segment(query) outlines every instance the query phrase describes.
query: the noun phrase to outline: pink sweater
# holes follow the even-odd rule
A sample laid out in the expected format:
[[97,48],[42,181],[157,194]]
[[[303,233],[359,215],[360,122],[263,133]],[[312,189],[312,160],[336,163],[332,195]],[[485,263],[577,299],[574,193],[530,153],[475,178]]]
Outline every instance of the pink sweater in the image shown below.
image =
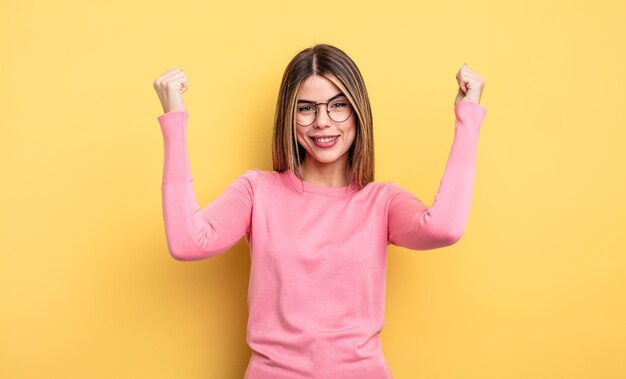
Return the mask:
[[158,117],[164,140],[165,155],[162,188],[162,202],[165,231],[169,252],[177,260],[189,261],[209,258],[225,252],[245,236],[250,249],[251,267],[248,295],[248,320],[246,341],[252,353],[243,379],[290,379],[311,378],[390,379],[392,375],[382,351],[380,336],[384,323],[386,272],[386,248],[390,244],[416,250],[434,249],[451,245],[460,239],[467,224],[473,191],[479,130],[487,110],[474,102],[459,102],[454,108],[456,118],[454,139],[443,177],[433,203],[430,207],[393,182],[372,182],[359,191],[352,185],[341,188],[333,188],[300,181],[292,171],[280,172],[251,169],[238,176],[219,196],[202,208],[197,203],[188,158],[186,135],[188,113],[179,111],[165,113]]

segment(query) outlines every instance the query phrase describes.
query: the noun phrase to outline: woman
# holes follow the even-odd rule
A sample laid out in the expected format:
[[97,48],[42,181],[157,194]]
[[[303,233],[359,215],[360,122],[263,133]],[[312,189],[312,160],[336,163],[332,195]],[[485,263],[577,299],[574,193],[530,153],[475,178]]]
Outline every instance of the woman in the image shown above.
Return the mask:
[[379,336],[384,324],[386,247],[391,244],[417,250],[433,249],[452,245],[461,238],[468,219],[473,188],[479,130],[487,110],[478,104],[485,80],[464,65],[457,74],[459,89],[455,102],[455,136],[442,180],[433,205],[429,207],[395,183],[374,182],[374,158],[372,118],[367,91],[357,66],[341,49],[320,43],[298,53],[286,68],[279,91],[273,136],[273,171],[250,169],[239,176],[214,200],[202,208],[197,204],[188,159],[186,140],[187,113],[181,97],[188,88],[188,82],[182,70],[169,70],[154,81],[165,114],[158,117],[164,139],[165,155],[162,187],[164,223],[169,252],[177,260],[197,260],[212,257],[229,249],[244,236],[250,248],[251,264],[248,298],[249,315],[246,340],[252,352],[245,374],[245,379],[328,378],[393,378],[384,356]]

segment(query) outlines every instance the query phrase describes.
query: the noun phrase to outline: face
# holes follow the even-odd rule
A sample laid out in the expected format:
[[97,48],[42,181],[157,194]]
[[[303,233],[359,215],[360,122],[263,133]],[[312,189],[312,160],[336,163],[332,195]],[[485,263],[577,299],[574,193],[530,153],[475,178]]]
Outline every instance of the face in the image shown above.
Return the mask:
[[[304,163],[318,165],[322,164],[337,165],[341,167],[347,167],[349,149],[355,139],[356,131],[356,114],[354,108],[346,120],[342,122],[337,122],[330,118],[327,109],[328,104],[319,104],[317,108],[317,116],[312,124],[308,126],[295,125],[298,140],[307,152]],[[317,75],[311,75],[301,84],[297,98],[299,102],[296,106],[296,112],[303,107],[312,107],[313,103],[300,102],[304,100],[316,103],[325,102],[343,92],[337,86],[323,76]],[[338,136],[335,141],[328,143],[317,141],[313,137],[324,137]],[[345,102],[349,104],[347,97],[341,97]],[[315,160],[313,162],[307,160]]]

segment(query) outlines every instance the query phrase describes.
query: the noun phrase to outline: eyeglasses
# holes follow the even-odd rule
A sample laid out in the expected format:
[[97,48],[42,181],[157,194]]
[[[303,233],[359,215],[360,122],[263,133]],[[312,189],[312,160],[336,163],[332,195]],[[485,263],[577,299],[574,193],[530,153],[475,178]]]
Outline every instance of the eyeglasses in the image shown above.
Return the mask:
[[314,103],[298,106],[296,112],[296,123],[301,126],[309,126],[316,120],[317,114],[317,105],[326,104],[327,108],[326,112],[333,121],[340,123],[346,121],[350,116],[352,112],[352,107],[350,103],[347,99],[342,97],[329,102]]

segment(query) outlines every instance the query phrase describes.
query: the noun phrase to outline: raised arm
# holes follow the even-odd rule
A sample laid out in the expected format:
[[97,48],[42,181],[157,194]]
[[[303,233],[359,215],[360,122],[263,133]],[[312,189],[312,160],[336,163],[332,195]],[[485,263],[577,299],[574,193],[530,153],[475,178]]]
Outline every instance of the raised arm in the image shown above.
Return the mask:
[[188,113],[184,111],[175,111],[162,114],[158,119],[164,139],[164,166],[161,190],[164,223],[168,249],[173,258],[184,261],[195,260],[213,257],[233,246],[245,235],[250,234],[250,222],[254,193],[254,188],[259,172],[255,169],[247,171],[235,179],[217,198],[200,210],[195,194],[188,157],[186,138]]
[[432,206],[428,207],[411,193],[394,184],[397,190],[390,200],[389,208],[388,237],[389,243],[415,250],[427,250],[452,245],[460,239],[467,225],[473,192],[479,131],[487,110],[479,104],[471,101],[461,101],[455,105],[454,110],[456,119],[454,139],[445,170]]

